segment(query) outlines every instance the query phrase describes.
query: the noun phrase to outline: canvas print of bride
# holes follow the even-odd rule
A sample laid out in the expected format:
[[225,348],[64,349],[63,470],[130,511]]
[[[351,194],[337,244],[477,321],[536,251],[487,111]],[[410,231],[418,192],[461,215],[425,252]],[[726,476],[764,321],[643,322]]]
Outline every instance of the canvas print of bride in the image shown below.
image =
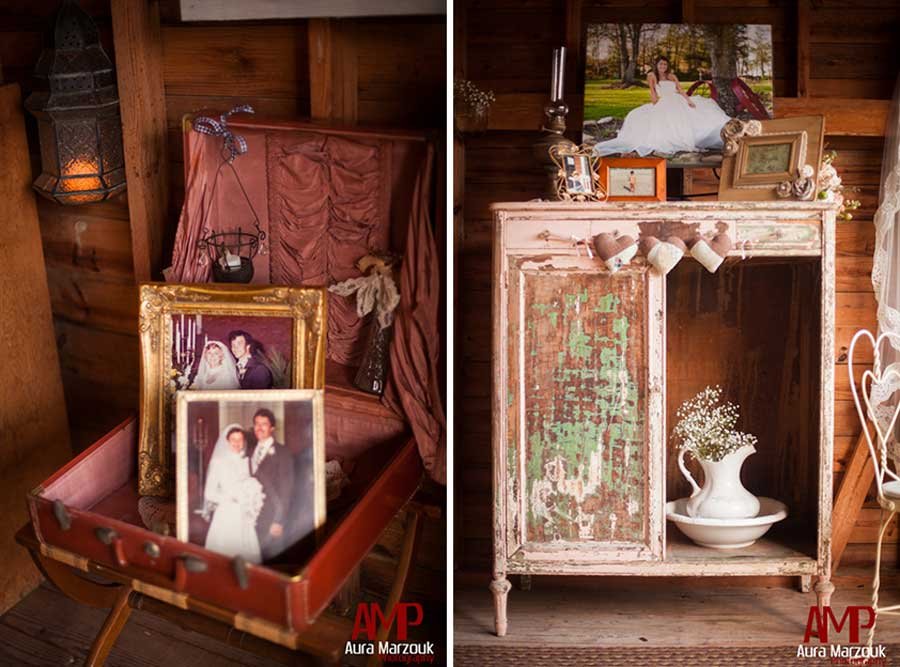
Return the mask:
[[176,470],[178,537],[230,557],[240,557],[251,564],[272,561],[311,536],[324,519],[324,450],[322,393],[310,390],[244,392],[233,391],[199,392],[182,391],[178,396],[178,442]]
[[721,160],[721,129],[731,117],[766,119],[772,116],[772,26],[762,25],[635,24],[590,24],[587,31],[583,140],[599,156],[646,156],[665,157],[670,166],[716,166]]

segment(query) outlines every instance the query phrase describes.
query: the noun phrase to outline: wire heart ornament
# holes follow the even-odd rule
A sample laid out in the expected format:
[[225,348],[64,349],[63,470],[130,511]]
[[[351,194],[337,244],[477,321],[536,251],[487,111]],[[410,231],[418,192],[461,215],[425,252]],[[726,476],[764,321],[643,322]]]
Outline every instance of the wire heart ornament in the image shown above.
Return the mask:
[[[888,443],[900,417],[900,400],[891,408],[883,409],[885,405],[900,388],[900,367],[894,363],[886,369],[882,369],[881,349],[884,343],[889,343],[896,349],[900,350],[900,334],[886,331],[876,338],[869,330],[860,330],[854,336],[850,343],[848,355],[848,370],[852,396],[866,441],[876,469],[876,480],[879,497],[884,498],[883,485],[886,475],[899,482],[900,478],[887,467]],[[858,388],[855,379],[853,358],[856,346],[862,339],[868,340],[873,346],[873,368],[865,370],[861,375]],[[872,431],[877,442],[873,442]]]

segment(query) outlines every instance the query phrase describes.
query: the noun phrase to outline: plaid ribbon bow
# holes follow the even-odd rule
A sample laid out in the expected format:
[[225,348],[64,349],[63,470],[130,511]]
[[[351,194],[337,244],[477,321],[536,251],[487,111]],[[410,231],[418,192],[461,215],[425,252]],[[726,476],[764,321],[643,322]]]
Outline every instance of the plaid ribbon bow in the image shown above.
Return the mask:
[[211,136],[222,136],[224,140],[224,148],[228,153],[227,161],[231,163],[239,155],[246,153],[248,149],[247,143],[243,136],[235,134],[228,128],[227,120],[230,115],[241,112],[254,113],[254,109],[249,105],[240,105],[223,114],[217,119],[205,116],[199,116],[193,120],[192,126],[195,131]]

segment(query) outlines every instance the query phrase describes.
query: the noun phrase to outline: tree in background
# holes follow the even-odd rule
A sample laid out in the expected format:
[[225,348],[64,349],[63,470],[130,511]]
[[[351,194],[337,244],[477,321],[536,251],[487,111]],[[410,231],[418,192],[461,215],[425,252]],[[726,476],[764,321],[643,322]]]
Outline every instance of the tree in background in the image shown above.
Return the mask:
[[732,116],[736,116],[737,100],[730,86],[732,80],[739,75],[738,64],[741,59],[746,59],[749,52],[746,25],[703,25],[710,60],[711,78],[718,91],[718,102],[725,112]]

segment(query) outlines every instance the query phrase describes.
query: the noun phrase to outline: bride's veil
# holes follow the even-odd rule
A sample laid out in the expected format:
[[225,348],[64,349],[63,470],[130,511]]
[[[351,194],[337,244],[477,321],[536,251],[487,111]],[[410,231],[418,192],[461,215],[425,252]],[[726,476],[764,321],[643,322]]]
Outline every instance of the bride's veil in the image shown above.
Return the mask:
[[233,423],[226,426],[220,433],[209,462],[207,478],[204,488],[204,504],[211,502],[215,503],[219,502],[216,489],[225,468],[238,457],[231,449],[226,435],[235,428],[244,431],[246,440],[246,432],[241,424]]
[[206,353],[209,346],[215,346],[221,349],[223,356],[222,366],[225,372],[225,376],[233,381],[229,384],[239,385],[239,376],[236,363],[230,350],[223,342],[214,340],[207,343],[204,347],[201,356],[194,384],[207,387],[208,383],[207,377],[209,369],[206,359]]

